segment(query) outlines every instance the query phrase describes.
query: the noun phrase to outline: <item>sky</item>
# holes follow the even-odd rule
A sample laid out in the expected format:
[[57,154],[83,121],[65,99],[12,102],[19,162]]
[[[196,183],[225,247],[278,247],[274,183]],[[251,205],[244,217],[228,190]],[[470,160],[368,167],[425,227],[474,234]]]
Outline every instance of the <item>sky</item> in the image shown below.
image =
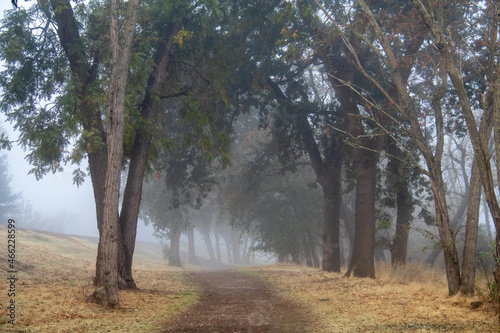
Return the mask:
[[[23,199],[30,202],[35,210],[46,216],[55,216],[66,211],[75,216],[74,220],[68,221],[68,225],[64,227],[64,233],[87,236],[98,236],[95,211],[95,206],[90,178],[86,179],[83,185],[78,188],[73,184],[72,175],[75,166],[68,166],[60,173],[46,175],[43,179],[37,181],[34,175],[28,174],[31,167],[24,157],[29,153],[15,144],[10,151],[0,151],[1,155],[6,154],[9,166],[9,173],[12,177],[11,188],[14,193],[22,193]],[[153,235],[153,228],[145,226],[143,222],[139,220],[137,240],[158,242]],[[0,125],[6,132],[11,141],[15,141],[18,137],[18,133],[13,130],[13,125],[7,122],[4,115],[0,115]],[[11,1],[4,0],[0,2],[0,18],[3,19],[5,10],[12,8]],[[15,220],[19,227],[23,227],[23,221]],[[25,2],[19,1],[20,5]]]

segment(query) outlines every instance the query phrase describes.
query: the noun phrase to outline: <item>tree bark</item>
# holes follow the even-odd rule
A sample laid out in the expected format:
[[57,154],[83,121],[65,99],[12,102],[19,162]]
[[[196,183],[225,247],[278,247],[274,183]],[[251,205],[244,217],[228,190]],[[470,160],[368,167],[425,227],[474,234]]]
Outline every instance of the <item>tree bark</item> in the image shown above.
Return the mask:
[[139,0],[129,0],[127,16],[124,31],[124,41],[120,44],[119,9],[119,0],[111,0],[111,27],[110,31],[113,63],[109,87],[108,108],[107,117],[108,121],[107,136],[107,142],[108,160],[106,172],[102,229],[101,246],[101,262],[100,281],[106,292],[107,306],[121,308],[118,291],[119,287],[119,264],[121,232],[118,213],[119,203],[121,173],[123,154],[125,94],[132,43],[135,29]]
[[410,184],[411,170],[405,167],[405,163],[402,160],[402,153],[398,147],[396,142],[392,141],[387,145],[387,150],[390,155],[389,159],[388,168],[391,178],[395,179],[392,186],[396,192],[396,228],[393,240],[390,246],[391,258],[391,263],[393,266],[406,265],[407,250],[410,226],[414,203],[410,190]]
[[472,169],[472,173],[470,179],[470,186],[467,211],[467,217],[465,235],[465,242],[463,252],[462,275],[462,280],[461,291],[464,295],[473,296],[475,292],[476,251],[477,237],[478,231],[479,215],[481,196],[481,185],[479,171],[477,165],[477,161],[474,161]]
[[181,267],[182,263],[180,257],[180,241],[182,230],[181,221],[176,221],[172,227],[172,229],[169,233],[170,235],[170,244],[169,261],[169,265],[176,267]]
[[411,196],[409,192],[409,188],[404,188],[398,187],[397,193],[396,204],[397,213],[396,220],[396,228],[394,238],[390,248],[391,256],[391,264],[394,266],[406,264],[407,250],[410,226],[410,222],[412,211]]
[[135,243],[144,176],[147,164],[148,154],[150,149],[152,137],[152,123],[161,107],[161,101],[159,96],[162,92],[167,73],[168,65],[170,61],[174,36],[179,29],[175,26],[166,27],[164,35],[159,44],[155,58],[155,67],[150,74],[146,88],[145,98],[140,106],[141,114],[141,118],[138,125],[131,154],[126,185],[123,195],[122,207],[120,215],[120,223],[122,232],[123,246],[123,252],[120,270],[122,279],[125,281],[124,289],[136,289],[137,287],[132,275],[133,254],[135,249]]
[[[472,168],[469,185],[465,238],[463,253],[462,274],[462,281],[461,292],[466,295],[473,296],[475,292],[476,251],[479,219],[481,198],[481,177],[477,158],[475,155]],[[490,109],[483,114],[480,125],[479,133],[484,147],[488,147],[488,143],[493,125],[491,121],[491,116],[492,110]]]
[[352,275],[359,277],[375,277],[374,259],[375,243],[375,207],[376,185],[376,167],[378,159],[378,153],[367,151],[362,154],[363,158],[357,161],[356,175],[357,179],[356,186],[356,201],[355,224],[355,230],[354,241],[351,261],[346,276]]

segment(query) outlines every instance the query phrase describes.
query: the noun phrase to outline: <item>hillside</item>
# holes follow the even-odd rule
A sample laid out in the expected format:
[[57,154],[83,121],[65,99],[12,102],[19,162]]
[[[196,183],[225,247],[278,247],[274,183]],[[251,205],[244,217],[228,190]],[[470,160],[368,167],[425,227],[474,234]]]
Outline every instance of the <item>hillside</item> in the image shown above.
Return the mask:
[[[6,307],[10,299],[4,292],[1,298],[3,311],[0,317],[0,331],[31,332],[145,332],[158,330],[169,317],[185,309],[196,301],[197,296],[190,286],[183,282],[182,269],[169,267],[163,259],[160,246],[150,243],[138,242],[134,264],[134,273],[140,292],[127,291],[121,292],[124,309],[117,311],[106,310],[97,305],[84,302],[85,295],[92,289],[91,284],[94,272],[97,247],[97,240],[92,238],[72,236],[28,230],[18,229],[16,233],[16,256],[14,264],[17,271],[15,287],[15,300],[16,306],[15,327],[9,324]],[[6,244],[0,252],[0,271],[2,277],[9,277]],[[8,290],[9,286],[6,278],[1,278],[0,290]],[[0,229],[0,235],[7,235],[7,230],[3,225]]]

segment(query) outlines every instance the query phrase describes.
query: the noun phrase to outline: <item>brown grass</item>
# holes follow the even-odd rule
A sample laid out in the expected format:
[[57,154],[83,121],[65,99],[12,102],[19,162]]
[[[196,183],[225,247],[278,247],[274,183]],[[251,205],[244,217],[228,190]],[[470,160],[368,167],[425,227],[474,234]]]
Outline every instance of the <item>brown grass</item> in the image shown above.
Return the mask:
[[[8,325],[6,316],[7,296],[7,256],[6,246],[0,246],[0,332],[158,332],[174,316],[185,310],[197,301],[197,291],[183,280],[182,270],[168,267],[157,249],[143,244],[138,245],[134,262],[134,275],[140,291],[121,291],[122,310],[107,310],[100,306],[84,302],[85,295],[93,289],[90,284],[93,276],[97,242],[92,239],[18,230],[16,234],[16,266],[18,280],[16,286],[16,326]],[[500,332],[495,311],[491,305],[480,297],[469,299],[462,296],[448,297],[445,278],[443,272],[412,264],[404,268],[392,269],[387,265],[377,265],[377,279],[344,278],[342,274],[324,272],[320,270],[291,265],[280,265],[244,269],[250,273],[270,281],[297,301],[306,305],[315,317],[322,318],[322,322],[317,325],[319,332]],[[478,300],[485,301],[484,305],[475,311],[470,308],[470,302]],[[0,227],[0,239],[6,234],[5,227]],[[486,290],[482,284],[478,289]]]
[[420,332],[500,332],[494,309],[487,304],[476,310],[470,309],[470,303],[479,299],[469,299],[462,296],[448,297],[447,292],[446,281],[443,273],[420,265],[409,265],[405,268],[392,269],[387,265],[379,264],[377,268],[377,279],[347,278],[338,273],[328,273],[320,270],[298,266],[281,264],[272,266],[247,269],[246,271],[267,279],[300,303],[308,304],[314,313],[324,320],[325,332],[399,332],[403,331]]
[[[167,266],[161,257],[161,253],[154,253],[154,249],[138,245],[138,254],[134,259],[134,275],[140,291],[121,291],[120,296],[123,309],[117,310],[109,310],[98,305],[84,302],[85,295],[93,290],[91,284],[95,268],[96,244],[95,240],[83,238],[35,232],[28,230],[16,230],[16,266],[18,280],[16,284],[16,326],[9,324],[5,308],[9,299],[6,294],[7,286],[7,265],[6,250],[0,251],[0,282],[1,298],[0,331],[45,332],[158,332],[168,319],[184,310],[190,305],[196,302],[197,296],[192,287],[183,282],[182,270]],[[0,235],[7,235],[5,227],[0,227]]]

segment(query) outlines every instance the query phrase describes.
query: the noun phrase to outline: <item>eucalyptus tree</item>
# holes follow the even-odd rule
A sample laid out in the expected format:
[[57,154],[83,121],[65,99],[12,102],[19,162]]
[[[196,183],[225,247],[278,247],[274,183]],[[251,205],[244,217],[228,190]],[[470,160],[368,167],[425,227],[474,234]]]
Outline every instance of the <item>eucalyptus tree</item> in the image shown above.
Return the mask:
[[[440,3],[435,6],[424,5],[420,0],[414,0],[413,4],[429,30],[430,38],[437,48],[444,64],[445,70],[457,94],[461,109],[467,125],[468,132],[474,151],[474,164],[483,186],[486,200],[498,234],[500,230],[500,207],[496,196],[494,179],[493,175],[494,171],[490,160],[491,156],[488,146],[488,138],[493,127],[497,165],[499,157],[500,119],[498,115],[499,100],[498,89],[500,82],[498,75],[498,50],[497,35],[499,27],[498,10],[498,3],[494,1],[482,1],[475,3],[472,7],[465,3],[460,2],[456,4]],[[469,94],[466,76],[459,69],[459,64],[463,61],[475,67],[478,85],[475,87],[477,94]],[[481,122],[478,126],[473,110],[478,105],[482,112]],[[452,9],[457,19],[451,21],[446,19],[445,13]],[[497,266],[494,271],[496,282],[500,282],[500,265],[497,260]],[[500,243],[497,236],[496,256],[500,256]],[[454,53],[457,45],[468,52]],[[497,177],[500,172],[497,167]]]

